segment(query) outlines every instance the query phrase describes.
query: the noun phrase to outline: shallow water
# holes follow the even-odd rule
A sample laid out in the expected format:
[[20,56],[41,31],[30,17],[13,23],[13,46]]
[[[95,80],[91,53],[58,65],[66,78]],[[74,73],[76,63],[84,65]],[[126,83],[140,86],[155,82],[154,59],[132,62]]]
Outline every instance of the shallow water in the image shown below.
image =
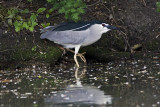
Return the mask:
[[98,63],[83,65],[78,69],[71,64],[61,64],[54,67],[50,67],[44,64],[39,65],[37,64],[31,64],[33,65],[28,67],[14,70],[0,70],[0,88],[1,86],[0,95],[0,107],[107,107],[160,107],[160,54],[151,54],[153,55],[142,56],[139,58],[129,60],[125,59],[118,60],[107,63]]

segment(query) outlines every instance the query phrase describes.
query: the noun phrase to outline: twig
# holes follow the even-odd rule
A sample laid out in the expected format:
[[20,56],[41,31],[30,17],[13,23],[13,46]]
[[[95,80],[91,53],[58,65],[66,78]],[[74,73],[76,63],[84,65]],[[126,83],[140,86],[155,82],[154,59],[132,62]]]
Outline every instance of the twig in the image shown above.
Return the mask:
[[23,0],[19,0],[21,1],[18,3],[17,9],[18,9],[22,1]]
[[103,2],[102,4],[109,12],[112,11],[108,8],[107,8],[106,4],[105,6]]
[[143,2],[145,6],[147,6],[145,0],[142,0],[142,2]]
[[90,5],[87,5],[88,7],[93,6],[103,1],[101,0],[97,1],[97,2]]
[[15,50],[13,49],[5,49],[7,50],[0,51],[1,53],[4,52],[12,50]]
[[128,39],[127,34],[122,31],[120,31],[121,33],[125,35],[125,36],[126,37],[122,36],[124,39],[126,44],[125,47],[125,52],[127,49],[128,46],[130,49],[130,44],[128,43]]

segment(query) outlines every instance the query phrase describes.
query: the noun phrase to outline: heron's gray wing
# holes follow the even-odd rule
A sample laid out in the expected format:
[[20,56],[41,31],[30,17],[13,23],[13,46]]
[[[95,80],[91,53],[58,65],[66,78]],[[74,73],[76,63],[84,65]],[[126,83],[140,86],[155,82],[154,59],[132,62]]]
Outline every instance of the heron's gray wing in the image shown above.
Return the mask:
[[88,30],[88,28],[92,25],[88,22],[82,22],[78,23],[72,22],[67,22],[69,23],[64,23],[54,26],[50,26],[45,28],[41,31],[42,33],[43,34],[39,37],[42,39],[47,39],[51,41],[55,41],[53,42],[63,45],[67,44],[76,45],[81,44],[87,37],[89,33]]
[[46,28],[42,29],[40,33],[45,33],[45,32],[54,30],[56,27],[57,26],[47,26],[49,27],[44,27]]
[[67,31],[49,31],[42,34],[40,38],[43,39],[47,39],[51,41],[55,41],[54,42],[62,45],[69,44],[75,45],[82,44],[82,43],[88,36],[88,32],[87,30],[83,31],[75,31],[69,30]]

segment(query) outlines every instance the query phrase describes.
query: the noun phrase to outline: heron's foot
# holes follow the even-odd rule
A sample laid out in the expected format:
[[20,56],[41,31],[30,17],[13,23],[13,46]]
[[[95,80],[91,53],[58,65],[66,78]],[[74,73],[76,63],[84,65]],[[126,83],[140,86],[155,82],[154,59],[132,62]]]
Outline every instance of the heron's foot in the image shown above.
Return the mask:
[[79,56],[83,62],[86,62],[86,60],[84,56],[84,54],[87,52],[82,52],[84,53],[77,53],[77,56]]

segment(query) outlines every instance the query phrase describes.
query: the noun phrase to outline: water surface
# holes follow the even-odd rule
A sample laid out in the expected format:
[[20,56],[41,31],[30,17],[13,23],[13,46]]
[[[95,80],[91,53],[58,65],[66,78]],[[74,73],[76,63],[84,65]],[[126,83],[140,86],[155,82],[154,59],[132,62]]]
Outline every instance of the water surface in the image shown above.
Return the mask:
[[43,64],[33,64],[27,67],[14,70],[0,70],[0,88],[1,86],[0,95],[0,107],[68,107],[129,107],[159,107],[160,105],[160,54],[148,54],[150,55],[139,57],[141,58],[129,59],[130,60],[124,59],[118,60],[107,63],[94,63],[86,65],[82,65],[78,70],[73,64],[62,64],[51,67],[47,65]]

